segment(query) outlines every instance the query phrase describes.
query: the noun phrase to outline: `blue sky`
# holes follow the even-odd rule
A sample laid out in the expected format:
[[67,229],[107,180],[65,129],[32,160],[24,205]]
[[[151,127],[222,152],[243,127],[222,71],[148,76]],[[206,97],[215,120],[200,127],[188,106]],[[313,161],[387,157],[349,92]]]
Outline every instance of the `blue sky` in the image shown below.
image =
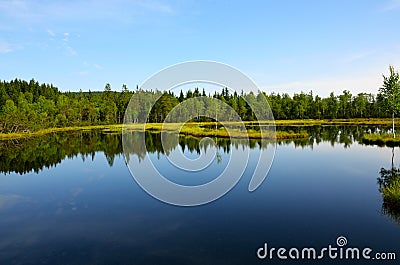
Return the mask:
[[0,79],[7,80],[18,78],[29,80],[33,77],[40,82],[52,83],[64,91],[90,90],[103,90],[105,83],[109,82],[114,90],[120,90],[124,82],[132,89],[154,73],[170,65],[189,60],[210,60],[226,63],[239,69],[252,78],[263,90],[290,93],[313,90],[315,94],[326,96],[332,91],[339,93],[347,88],[354,94],[364,91],[376,94],[382,82],[382,74],[387,73],[389,64],[400,67],[400,0],[384,0],[344,1],[340,0],[312,1],[205,1],[178,0],[164,1],[151,0],[113,1],[66,1],[50,0],[38,1],[18,0],[0,1]]

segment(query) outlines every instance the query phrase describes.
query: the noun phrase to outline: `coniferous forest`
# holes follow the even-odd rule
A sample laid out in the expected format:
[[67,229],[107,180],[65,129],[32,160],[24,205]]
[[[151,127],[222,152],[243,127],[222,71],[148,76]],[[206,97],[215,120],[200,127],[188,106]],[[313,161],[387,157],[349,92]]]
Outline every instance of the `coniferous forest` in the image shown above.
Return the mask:
[[[137,87],[133,90],[129,90],[125,84],[122,88],[113,90],[107,83],[103,91],[75,92],[62,92],[56,87],[51,84],[41,84],[33,79],[28,81],[16,79],[11,81],[0,81],[0,133],[8,133],[30,131],[44,128],[57,127],[122,123],[126,107],[133,93],[143,93],[143,100],[160,97],[150,113],[148,122],[162,122],[171,109],[186,99],[201,96],[206,96],[220,99],[232,107],[240,116],[244,120],[254,120],[254,115],[245,100],[260,100],[262,96],[266,96],[276,120],[315,119],[357,118],[388,118],[392,114],[385,110],[385,101],[383,96],[366,93],[361,93],[354,95],[346,89],[339,95],[331,93],[329,97],[323,98],[310,92],[291,95],[275,93],[267,94],[263,92],[257,95],[232,93],[226,88],[212,94],[206,94],[205,89],[197,88],[185,92],[180,91],[179,96],[171,92],[153,91],[143,91]],[[140,103],[145,105],[145,101]]]

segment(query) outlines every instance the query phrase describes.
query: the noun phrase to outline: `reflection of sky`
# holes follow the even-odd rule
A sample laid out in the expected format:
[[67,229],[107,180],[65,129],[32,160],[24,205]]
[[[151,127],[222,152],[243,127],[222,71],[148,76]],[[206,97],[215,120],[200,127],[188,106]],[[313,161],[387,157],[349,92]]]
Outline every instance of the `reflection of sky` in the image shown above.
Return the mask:
[[[130,175],[122,156],[116,157],[113,166],[109,166],[103,153],[97,152],[94,161],[77,157],[65,160],[55,167],[43,170],[39,174],[31,173],[23,175],[14,174],[0,175],[0,248],[3,254],[0,258],[1,264],[10,264],[14,259],[22,262],[23,257],[32,261],[54,263],[94,263],[118,261],[125,264],[133,259],[140,264],[158,263],[162,259],[167,264],[211,264],[226,263],[251,264],[255,262],[254,250],[266,241],[275,246],[331,245],[339,234],[346,235],[352,245],[370,246],[384,250],[395,250],[400,242],[400,227],[381,214],[381,199],[376,181],[380,167],[391,167],[391,149],[354,144],[349,148],[324,142],[311,148],[294,148],[293,144],[278,146],[273,164],[266,180],[254,193],[248,193],[247,188],[259,149],[250,150],[250,161],[243,177],[232,191],[217,201],[200,207],[186,208],[172,206],[159,202],[141,190]],[[162,155],[152,154],[152,161],[176,179],[188,183],[189,174],[177,171]],[[221,150],[222,162],[213,161],[207,171],[193,175],[196,181],[204,181],[223,169],[230,155]],[[400,160],[400,152],[396,150],[395,162]],[[242,146],[236,149],[232,147],[233,152],[241,152]]]
[[0,209],[11,207],[12,207],[16,204],[25,202],[29,199],[15,194],[0,194]]

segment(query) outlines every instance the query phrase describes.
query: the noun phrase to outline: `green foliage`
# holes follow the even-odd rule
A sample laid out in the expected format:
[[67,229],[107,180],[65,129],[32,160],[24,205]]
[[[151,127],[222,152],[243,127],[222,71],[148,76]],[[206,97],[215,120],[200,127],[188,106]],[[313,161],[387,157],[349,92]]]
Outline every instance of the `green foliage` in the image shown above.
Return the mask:
[[398,178],[396,178],[390,183],[391,184],[383,189],[382,190],[382,194],[384,198],[386,198],[387,203],[394,204],[400,209],[400,179]]
[[395,139],[392,135],[388,134],[365,134],[362,139],[362,143],[367,144],[374,144],[380,146],[390,146],[388,147],[400,146],[400,137],[396,135]]
[[[53,127],[80,126],[123,123],[124,116],[133,123],[156,122],[163,122],[170,111],[181,102],[194,97],[203,96],[203,100],[195,100],[178,114],[185,120],[201,121],[205,122],[226,117],[227,110],[224,106],[216,104],[212,101],[207,99],[216,98],[232,107],[243,121],[254,121],[257,113],[266,113],[261,103],[264,97],[268,100],[275,119],[279,120],[357,118],[389,118],[391,113],[385,112],[389,105],[391,110],[399,108],[400,93],[398,73],[391,67],[391,77],[384,77],[384,85],[377,97],[371,94],[363,93],[353,96],[347,89],[340,95],[331,94],[326,99],[313,95],[312,91],[308,93],[301,92],[293,95],[272,93],[268,95],[264,93],[253,94],[233,93],[226,88],[222,89],[220,93],[216,92],[211,96],[207,96],[204,89],[195,88],[184,93],[181,90],[178,97],[171,92],[162,92],[158,90],[145,91],[136,86],[136,91],[130,91],[126,85],[122,85],[120,92],[112,91],[111,85],[107,83],[102,92],[61,92],[51,84],[40,84],[33,79],[28,82],[23,80],[0,81],[0,133],[31,131]],[[139,94],[140,102],[131,102],[138,107],[125,113],[126,108],[134,93]],[[207,115],[212,118],[198,117],[202,110],[206,110]],[[156,97],[158,99],[148,115],[149,108]],[[396,97],[389,97],[389,93],[395,93]],[[250,108],[251,104],[255,109]]]
[[387,169],[381,168],[380,172],[380,176],[378,179],[378,183],[380,187],[380,191],[382,195],[383,201],[383,207],[389,212],[396,216],[400,217],[400,169],[392,166],[392,169]]
[[384,105],[384,108],[391,113],[397,114],[400,110],[400,80],[399,73],[395,71],[393,66],[389,66],[390,75],[388,76],[383,75],[384,80],[383,85],[379,90],[380,94],[382,97]]
[[69,92],[61,93],[54,85],[40,84],[33,79],[29,82],[16,79],[9,82],[4,81],[0,82],[0,133],[12,133],[28,131],[34,131],[45,128],[57,127],[74,126],[95,125],[102,124],[121,123],[124,115],[125,109],[133,93],[129,91],[126,85],[123,86],[122,92],[112,92],[109,83],[105,87],[105,92]]
[[400,107],[400,80],[399,73],[395,71],[393,66],[389,66],[390,76],[383,75],[384,80],[383,85],[379,90],[381,99],[385,109],[389,111],[392,115],[392,126],[393,136],[395,139],[395,127],[394,122],[395,114],[398,114]]

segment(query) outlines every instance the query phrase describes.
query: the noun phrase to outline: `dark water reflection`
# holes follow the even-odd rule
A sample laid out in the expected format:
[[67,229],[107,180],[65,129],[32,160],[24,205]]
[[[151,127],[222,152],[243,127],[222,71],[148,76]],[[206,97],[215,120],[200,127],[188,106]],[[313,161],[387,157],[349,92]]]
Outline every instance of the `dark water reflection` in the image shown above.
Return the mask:
[[[121,134],[105,134],[100,131],[94,130],[90,131],[68,132],[50,134],[39,137],[5,141],[0,141],[0,172],[5,173],[9,173],[14,172],[22,174],[32,171],[38,173],[41,169],[55,166],[66,158],[71,158],[79,156],[83,159],[93,159],[96,153],[100,151],[103,152],[109,165],[112,166],[115,156],[120,156],[122,152]],[[294,144],[295,147],[312,147],[323,142],[328,142],[334,147],[336,143],[342,145],[346,148],[349,147],[354,143],[359,143],[364,134],[378,131],[382,131],[388,128],[381,126],[292,126],[278,126],[278,130],[293,132],[307,132],[310,137],[303,139],[296,139],[282,140],[278,141],[277,145],[285,145]],[[167,149],[163,149],[161,142],[161,134],[148,132],[146,135],[146,147],[139,144],[132,147],[131,153],[141,158],[146,154],[146,150],[150,153],[167,154],[179,144],[183,151],[187,151],[200,153],[199,138],[193,137],[179,137],[179,143],[167,144]],[[244,145],[244,141],[238,140],[231,140],[224,138],[215,138],[214,141],[223,151],[229,153],[232,146]],[[252,149],[262,145],[260,141],[256,140],[249,140],[248,147]],[[139,137],[139,133],[133,133],[132,138]]]
[[[371,128],[352,126],[285,128],[289,130],[307,130],[311,138],[292,141],[282,141],[278,143],[275,160],[265,182],[253,194],[247,191],[249,180],[257,161],[250,160],[248,168],[236,187],[225,196],[211,204],[189,208],[171,206],[158,201],[147,194],[134,182],[126,166],[122,153],[121,136],[117,134],[104,134],[99,131],[54,134],[22,140],[0,142],[0,264],[311,264],[364,264],[365,261],[325,260],[318,262],[305,261],[281,262],[277,259],[260,261],[256,256],[256,250],[266,242],[272,247],[325,247],[329,244],[335,245],[336,238],[341,235],[348,237],[349,247],[370,247],[375,251],[397,252],[400,241],[400,225],[391,218],[395,214],[382,207],[382,199],[377,182],[380,168],[391,168],[392,148],[362,145],[358,142],[363,133],[368,133]],[[160,135],[148,133],[146,137],[146,146],[134,145],[130,151],[133,157],[144,158],[145,148],[159,165],[164,165],[166,155],[178,148],[195,157],[200,151],[199,139],[191,137],[180,137],[178,143],[168,145],[167,151],[161,148]],[[229,153],[250,147],[252,153],[258,153],[260,148],[269,148],[252,139],[247,146],[239,140],[216,139],[221,160],[211,164],[217,170],[223,167]],[[397,264],[396,261],[380,261],[379,264]],[[395,157],[400,157],[398,149],[394,149]],[[377,263],[369,260],[365,264]]]

